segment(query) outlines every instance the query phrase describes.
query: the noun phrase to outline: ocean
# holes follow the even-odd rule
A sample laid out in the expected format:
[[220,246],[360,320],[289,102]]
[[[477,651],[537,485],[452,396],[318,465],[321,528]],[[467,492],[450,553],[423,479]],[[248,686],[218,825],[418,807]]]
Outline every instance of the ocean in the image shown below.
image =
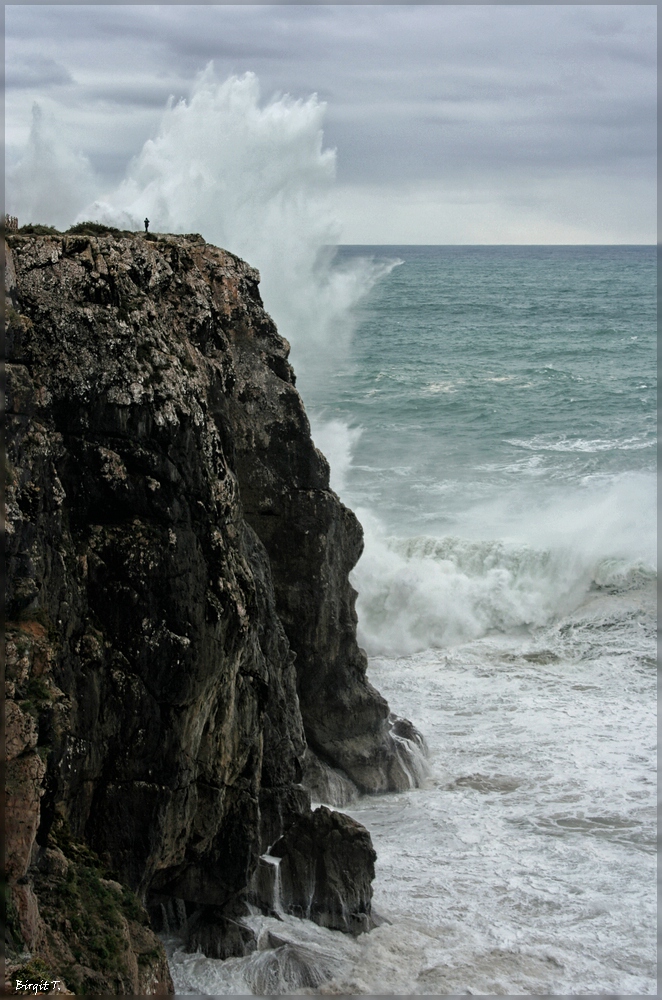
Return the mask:
[[269,929],[288,944],[224,962],[184,953],[177,938],[167,939],[177,995],[631,995],[656,993],[656,655],[655,634],[656,250],[650,246],[351,247],[339,247],[333,264],[338,274],[372,273],[365,295],[324,352],[299,350],[301,388],[315,440],[330,460],[333,487],[365,526],[365,551],[354,572],[360,641],[369,654],[369,676],[397,714],[411,719],[428,742],[424,786],[399,794],[363,797],[344,809],[369,828],[378,854],[373,907],[384,923],[355,940],[295,918],[249,917],[264,939]]

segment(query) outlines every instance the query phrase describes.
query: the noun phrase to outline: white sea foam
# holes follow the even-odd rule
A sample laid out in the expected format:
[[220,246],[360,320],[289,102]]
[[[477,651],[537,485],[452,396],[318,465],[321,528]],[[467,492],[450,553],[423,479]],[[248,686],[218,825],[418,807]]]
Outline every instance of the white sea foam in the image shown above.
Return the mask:
[[7,169],[6,184],[6,203],[19,218],[21,225],[28,223],[45,223],[62,229],[71,225],[77,213],[94,194],[96,181],[90,162],[82,153],[71,149],[56,122],[36,102],[33,106],[31,127],[27,144],[15,165]]
[[424,536],[403,538],[387,534],[380,522],[368,509],[358,510],[366,533],[365,553],[353,573],[352,580],[359,593],[357,604],[361,640],[370,653],[409,654],[431,647],[448,647],[479,637],[493,630],[507,631],[523,626],[541,626],[578,605],[591,588],[630,589],[652,580],[655,572],[655,485],[652,475],[639,474],[616,477],[610,485],[559,493],[545,509],[526,496],[516,507],[506,497],[476,506],[456,517],[462,533],[439,538]]
[[347,476],[353,460],[353,449],[360,437],[362,432],[360,427],[351,427],[345,422],[337,419],[325,420],[319,417],[311,417],[311,429],[313,439],[316,445],[324,454],[330,464],[330,482],[332,489],[339,493],[345,490]]
[[369,827],[378,853],[374,908],[390,921],[356,940],[296,918],[247,917],[259,940],[256,954],[223,962],[185,953],[175,938],[167,942],[178,995],[312,994],[339,995],[655,995],[655,672],[654,595],[650,587],[618,596],[594,591],[577,611],[527,635],[493,635],[447,650],[426,650],[408,657],[376,657],[370,663],[370,677],[397,710],[416,720],[429,737],[431,780],[417,790],[384,796],[365,796],[345,809]]
[[146,216],[154,232],[200,232],[208,241],[231,250],[261,270],[261,294],[282,335],[291,340],[297,372],[312,377],[348,344],[352,329],[352,310],[382,274],[396,263],[356,258],[343,266],[333,259],[338,230],[329,198],[336,170],[335,151],[324,148],[322,125],[326,106],[314,94],[303,101],[284,95],[262,103],[258,79],[252,73],[219,81],[211,63],[197,79],[189,99],[167,105],[156,137],[147,141],[119,186],[83,209],[79,216],[130,229],[140,229]]
[[507,443],[517,447],[537,451],[594,453],[618,450],[624,451],[648,449],[655,446],[656,442],[652,439],[645,440],[640,437],[605,439],[599,438],[593,439],[571,438],[565,435],[557,436],[546,434],[539,434],[530,439],[508,439]]
[[339,231],[330,197],[335,178],[336,153],[324,147],[322,126],[326,107],[314,94],[302,100],[283,95],[262,102],[258,78],[252,73],[219,81],[211,63],[197,77],[188,100],[168,102],[156,135],[146,141],[116,189],[103,192],[86,156],[70,147],[62,130],[35,105],[29,141],[7,176],[8,200],[23,221],[45,222],[64,229],[76,221],[93,220],[124,229],[141,230],[146,216],[153,231],[202,234],[207,241],[229,249],[261,270],[261,294],[282,335],[290,340],[297,374],[309,383],[322,376],[348,346],[355,321],[354,309],[380,277],[400,262],[357,258],[341,263],[334,256]]

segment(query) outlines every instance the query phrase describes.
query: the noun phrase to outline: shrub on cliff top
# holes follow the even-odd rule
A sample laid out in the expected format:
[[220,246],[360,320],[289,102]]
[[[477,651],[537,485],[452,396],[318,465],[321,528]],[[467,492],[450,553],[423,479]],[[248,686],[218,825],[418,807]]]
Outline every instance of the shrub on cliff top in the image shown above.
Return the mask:
[[92,236],[105,235],[109,234],[117,236],[122,235],[122,231],[114,227],[91,221],[83,221],[72,226],[67,230],[67,234]]
[[40,224],[34,224],[30,223],[22,226],[15,231],[19,234],[26,235],[61,235],[61,232],[54,227]]

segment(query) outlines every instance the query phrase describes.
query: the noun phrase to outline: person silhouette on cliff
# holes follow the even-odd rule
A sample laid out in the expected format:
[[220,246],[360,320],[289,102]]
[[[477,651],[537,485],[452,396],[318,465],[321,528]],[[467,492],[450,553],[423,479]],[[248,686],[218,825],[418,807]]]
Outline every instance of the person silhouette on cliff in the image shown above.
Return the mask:
[[148,231],[149,223],[149,219],[147,217],[144,219],[145,233],[149,232]]

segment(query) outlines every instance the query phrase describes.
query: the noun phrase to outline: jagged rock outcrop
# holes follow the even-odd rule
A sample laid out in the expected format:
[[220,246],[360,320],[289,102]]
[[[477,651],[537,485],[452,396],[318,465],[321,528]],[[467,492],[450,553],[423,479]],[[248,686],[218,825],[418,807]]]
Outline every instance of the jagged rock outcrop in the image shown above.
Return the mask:
[[[65,943],[70,980],[115,992],[166,992],[171,988],[161,949],[133,892],[148,907],[154,923],[179,900],[197,942],[210,941],[211,927],[229,929],[218,955],[251,945],[230,930],[245,903],[260,854],[300,822],[317,831],[301,779],[306,740],[325,764],[344,770],[363,791],[408,787],[399,741],[391,736],[387,704],[365,679],[366,658],[356,645],[354,596],[346,577],[361,551],[361,527],[328,487],[328,464],[315,448],[287,356],[288,347],[261,306],[256,270],[197,236],[151,236],[92,231],[57,235],[16,235],[8,238],[8,326],[7,611],[10,762],[9,844],[16,933],[47,960]],[[94,953],[96,928],[73,928],[48,913],[59,880],[103,900],[118,928],[112,956]],[[354,891],[341,863],[331,899],[319,883],[314,920],[335,911],[343,883],[352,909]],[[357,836],[342,825],[333,850],[353,852]],[[361,889],[361,912],[369,913],[369,877]]]
[[10,891],[5,932],[6,992],[13,992],[16,981],[39,984],[58,982],[58,993],[165,995],[174,991],[161,943],[150,927],[147,912],[133,892],[110,878],[94,853],[80,843],[73,842],[62,816],[52,825],[48,839],[37,842],[47,760],[68,728],[71,702],[53,681],[53,667],[59,653],[54,637],[39,620],[25,615],[21,621],[6,624],[6,750],[5,869]]
[[279,887],[283,908],[297,916],[313,920],[323,926],[355,934],[371,929],[371,885],[376,857],[368,832],[356,820],[322,806],[312,813],[302,815],[271,848],[271,855],[279,859]]
[[298,692],[307,743],[325,763],[342,769],[362,791],[373,792],[410,787],[397,742],[391,738],[388,703],[366,680],[367,657],[356,641],[355,593],[347,578],[362,552],[364,534],[356,518],[329,488],[329,465],[311,441],[309,426],[287,360],[287,345],[276,353],[268,349],[267,329],[259,337],[238,327],[228,339],[236,381],[228,402],[244,516],[266,547],[272,569],[277,612],[295,656]]

